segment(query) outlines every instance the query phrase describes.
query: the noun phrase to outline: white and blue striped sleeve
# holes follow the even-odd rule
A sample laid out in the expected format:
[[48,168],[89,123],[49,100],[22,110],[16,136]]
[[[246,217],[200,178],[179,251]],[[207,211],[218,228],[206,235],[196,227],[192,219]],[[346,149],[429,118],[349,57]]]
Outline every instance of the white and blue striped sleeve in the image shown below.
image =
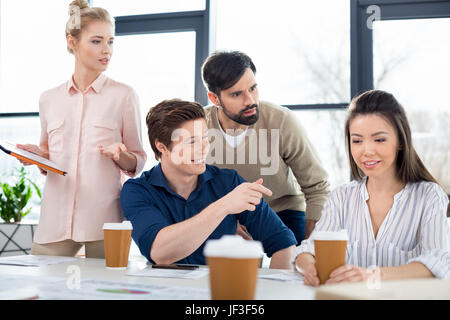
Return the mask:
[[302,241],[300,245],[296,247],[296,256],[302,253],[307,252],[315,256],[313,236],[315,232],[320,231],[338,231],[341,229],[341,225],[339,215],[342,207],[340,203],[342,198],[343,189],[342,187],[336,189],[330,193],[322,211],[321,216],[314,229],[314,230],[308,239]]
[[419,262],[425,265],[436,278],[445,278],[450,276],[449,268],[450,264],[450,229],[447,221],[446,214],[449,201],[447,196],[438,185],[434,185],[434,196],[430,196],[430,204],[424,214],[420,228],[420,241],[421,255],[411,259],[406,263]]

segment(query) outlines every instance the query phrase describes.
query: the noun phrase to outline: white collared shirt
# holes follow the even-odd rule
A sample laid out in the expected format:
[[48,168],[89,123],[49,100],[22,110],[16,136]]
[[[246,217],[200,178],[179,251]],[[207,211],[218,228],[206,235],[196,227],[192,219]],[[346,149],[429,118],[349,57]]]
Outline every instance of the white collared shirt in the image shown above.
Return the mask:
[[303,241],[296,249],[296,253],[308,252],[314,255],[314,231],[337,231],[345,228],[350,236],[347,246],[346,263],[365,268],[376,266],[381,267],[404,265],[413,262],[421,262],[432,272],[435,277],[444,278],[449,276],[450,256],[450,230],[446,217],[447,207],[449,202],[448,197],[438,184],[428,182],[408,183],[401,191],[394,196],[394,203],[381,225],[375,239],[367,202],[369,195],[366,188],[366,177],[360,181],[353,181],[337,188],[331,192],[313,233],[309,239]]

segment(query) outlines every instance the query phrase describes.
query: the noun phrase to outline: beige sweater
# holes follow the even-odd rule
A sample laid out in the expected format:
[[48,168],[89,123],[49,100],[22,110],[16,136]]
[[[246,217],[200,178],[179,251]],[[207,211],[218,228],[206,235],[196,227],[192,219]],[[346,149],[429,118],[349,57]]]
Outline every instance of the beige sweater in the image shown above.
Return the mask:
[[274,211],[278,212],[286,209],[306,211],[306,219],[318,221],[329,191],[328,176],[303,128],[291,110],[268,102],[260,101],[259,108],[259,119],[254,125],[249,126],[244,140],[235,148],[228,144],[220,130],[216,106],[205,107],[207,123],[211,140],[211,148],[208,156],[207,163],[222,168],[235,169],[246,181],[253,182],[260,178],[264,180],[263,185],[270,189],[273,193],[271,197],[264,197]]

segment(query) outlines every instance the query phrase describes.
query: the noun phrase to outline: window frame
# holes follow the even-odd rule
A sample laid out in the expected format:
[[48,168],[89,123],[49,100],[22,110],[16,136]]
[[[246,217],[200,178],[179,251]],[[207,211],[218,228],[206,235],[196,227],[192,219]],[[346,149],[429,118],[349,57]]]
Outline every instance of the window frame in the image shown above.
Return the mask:
[[[350,5],[350,98],[364,91],[373,89],[373,37],[372,30],[367,27],[367,21],[372,13],[367,13],[367,8],[373,4],[380,8],[380,20],[446,18],[450,17],[450,2],[446,0],[350,0]],[[204,105],[208,105],[208,100],[201,76],[201,67],[203,62],[208,56],[215,41],[215,25],[214,20],[216,12],[216,0],[205,0],[205,10],[121,16],[115,17],[116,29],[116,36],[127,35],[195,31],[196,33],[195,76],[195,100]],[[299,104],[283,105],[292,110],[340,110],[348,108],[349,100],[341,103],[319,104]],[[21,112],[19,113],[0,113],[0,118],[13,117],[22,117],[39,116],[39,112]],[[0,1],[0,14],[1,12],[1,0]]]
[[[369,6],[374,5],[378,6],[381,11],[380,20],[432,18],[439,18],[450,17],[450,2],[443,0],[350,0],[350,8],[350,98],[366,90],[373,89],[373,38],[371,29],[367,28],[366,22],[370,15],[366,11]],[[123,16],[115,16],[117,36],[126,35],[176,32],[195,31],[196,35],[195,82],[195,99],[203,105],[209,104],[206,93],[201,77],[201,65],[210,52],[210,44],[214,42],[214,21],[210,18],[215,15],[215,0],[205,0],[205,10]],[[341,103],[321,104],[290,104],[285,106],[293,110],[336,110],[348,108],[349,100]],[[0,117],[40,116],[38,112],[21,112],[19,113],[0,113]],[[1,0],[0,1],[0,13],[1,9]]]
[[[374,88],[373,69],[373,30],[367,27],[367,20],[373,12],[367,14],[367,8],[372,5],[377,5],[380,9],[380,20],[432,19],[437,18],[450,18],[450,2],[447,0],[350,0],[351,4],[350,8],[351,12],[350,16],[351,48],[351,98],[363,92]],[[450,217],[450,203],[447,212],[447,216]],[[448,196],[450,200],[450,194]]]
[[377,5],[380,9],[380,20],[428,19],[433,18],[450,18],[450,2],[443,0],[351,0],[350,11],[351,49],[351,98],[363,92],[374,88],[373,71],[373,30],[367,27],[367,21],[373,13],[367,13],[368,6]]
[[[201,76],[201,66],[209,54],[210,48],[210,32],[214,29],[213,24],[210,24],[210,17],[211,7],[215,5],[209,0],[205,0],[205,10],[188,11],[180,12],[120,16],[114,17],[116,26],[115,35],[118,36],[142,34],[165,33],[193,31],[196,33],[195,58],[195,79],[194,92],[195,100],[204,105],[208,103],[207,93],[204,87]],[[0,112],[0,118],[13,117],[20,117],[39,116],[39,112],[30,112],[4,113]],[[1,0],[0,1],[0,14],[1,12]],[[91,5],[91,0],[87,2]]]
[[194,92],[195,100],[203,105],[207,105],[207,96],[206,91],[203,85],[201,74],[201,67],[203,62],[207,57],[209,53],[209,16],[210,9],[209,4],[209,0],[206,0],[206,5],[205,10],[167,13],[147,14],[140,15],[122,16],[115,17],[116,31],[116,36],[159,33],[167,33],[193,31],[196,33],[195,58],[195,79]]

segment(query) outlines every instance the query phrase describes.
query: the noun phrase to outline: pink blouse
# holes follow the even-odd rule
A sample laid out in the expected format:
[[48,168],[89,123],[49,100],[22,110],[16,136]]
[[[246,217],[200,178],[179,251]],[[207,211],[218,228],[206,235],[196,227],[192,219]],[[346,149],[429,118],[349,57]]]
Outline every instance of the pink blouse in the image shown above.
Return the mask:
[[[78,90],[71,79],[66,83],[43,93],[40,98],[39,106],[41,125],[40,147],[49,152],[50,160],[58,164],[61,169],[68,172],[65,177],[51,172],[47,174],[39,224],[33,240],[37,243],[45,243],[62,241],[68,239],[80,242],[103,240],[103,232],[102,227],[105,222],[119,222],[124,220],[119,199],[124,173],[131,177],[136,175],[143,169],[146,157],[142,144],[140,115],[137,95],[131,87],[113,80],[102,74],[83,92]],[[113,160],[100,154],[99,145],[107,146],[116,142],[122,142],[138,159],[135,173],[123,172]]]

